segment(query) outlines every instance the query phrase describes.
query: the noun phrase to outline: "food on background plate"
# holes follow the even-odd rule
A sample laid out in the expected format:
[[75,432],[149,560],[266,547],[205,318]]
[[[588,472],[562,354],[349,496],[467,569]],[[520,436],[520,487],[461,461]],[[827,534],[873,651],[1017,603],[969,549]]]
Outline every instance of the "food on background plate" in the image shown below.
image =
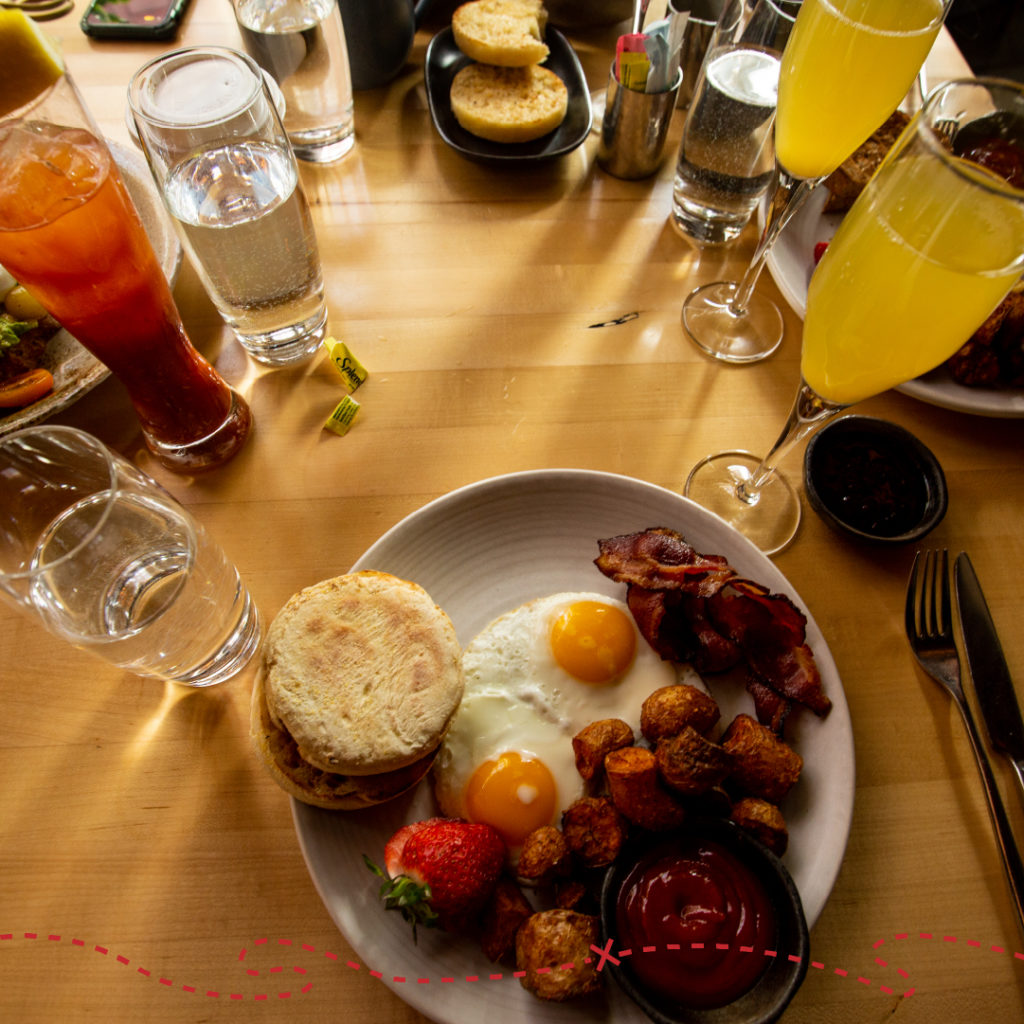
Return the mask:
[[822,182],[828,193],[823,213],[840,213],[849,210],[888,151],[911,120],[908,116],[898,109],[831,174]]
[[269,625],[252,699],[251,734],[257,750],[277,784],[301,801],[334,809],[352,809],[383,802],[414,786],[427,771],[463,694],[461,650],[451,621],[420,586],[384,573],[364,571],[322,581],[293,595]]
[[548,14],[539,0],[473,0],[457,8],[452,17],[452,32],[456,45],[472,62],[458,71],[451,82],[450,99],[453,114],[463,129],[479,138],[503,144],[525,143],[543,137],[556,129],[565,118],[568,108],[568,89],[560,77],[552,71],[538,65],[548,57],[549,47],[542,41]]
[[547,21],[547,12],[540,0],[472,0],[457,7],[451,18],[453,36],[459,49],[474,61],[489,65],[508,67],[525,67],[542,62],[548,56],[549,50],[543,39]]
[[1003,300],[991,315],[962,347],[947,361],[946,365],[953,379],[964,386],[981,388],[1024,387],[1024,285],[1017,285]]
[[0,409],[22,408],[43,397],[52,390],[54,381],[51,372],[43,365],[48,342],[59,329],[59,325],[31,293],[16,281],[6,269],[0,266],[0,298],[3,308],[0,312]]
[[557,128],[565,118],[568,106],[568,91],[564,82],[553,72],[542,67],[508,68],[479,64],[470,64],[456,73],[451,88],[452,111],[460,125],[473,135],[498,143],[523,143],[542,137]]

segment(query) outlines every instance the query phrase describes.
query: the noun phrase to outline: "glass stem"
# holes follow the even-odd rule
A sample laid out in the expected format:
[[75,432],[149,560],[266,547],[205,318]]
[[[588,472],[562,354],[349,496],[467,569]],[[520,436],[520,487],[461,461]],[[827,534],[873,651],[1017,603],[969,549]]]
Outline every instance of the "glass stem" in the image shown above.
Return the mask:
[[824,178],[797,179],[779,167],[777,185],[766,213],[765,226],[757,248],[745,273],[738,285],[730,304],[730,311],[737,316],[744,315],[754,289],[762,271],[768,255],[778,236],[792,217],[798,211],[812,191]]
[[756,505],[761,490],[774,476],[777,465],[795,445],[817,429],[821,424],[843,410],[846,406],[828,401],[817,394],[802,378],[800,386],[785,425],[777,440],[748,479],[737,484],[737,496],[748,505]]

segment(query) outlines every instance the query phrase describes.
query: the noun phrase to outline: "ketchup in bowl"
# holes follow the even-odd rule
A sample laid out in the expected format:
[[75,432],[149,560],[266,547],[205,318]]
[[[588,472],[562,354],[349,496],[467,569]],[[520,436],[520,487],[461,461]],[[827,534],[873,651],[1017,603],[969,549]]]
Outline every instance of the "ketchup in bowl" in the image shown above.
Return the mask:
[[781,861],[753,837],[728,820],[710,819],[686,826],[679,834],[666,838],[648,837],[632,844],[606,876],[602,896],[602,924],[618,962],[613,973],[622,988],[652,1020],[665,1024],[713,1021],[735,1024],[776,1020],[802,983],[808,964],[808,933],[798,892]]
[[[776,917],[763,887],[749,867],[719,843],[692,839],[677,850],[667,851],[639,860],[622,884],[617,903],[618,942],[633,949],[632,969],[640,983],[683,1005],[715,1008],[731,1002],[747,991],[764,972],[769,962],[763,951],[775,949]],[[647,946],[657,947],[654,952],[637,952]]]

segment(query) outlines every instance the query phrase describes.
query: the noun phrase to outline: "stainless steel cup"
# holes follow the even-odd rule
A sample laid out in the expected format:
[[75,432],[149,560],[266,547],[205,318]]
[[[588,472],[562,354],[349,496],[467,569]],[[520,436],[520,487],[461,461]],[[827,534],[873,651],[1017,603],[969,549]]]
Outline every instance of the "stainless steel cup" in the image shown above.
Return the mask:
[[627,88],[618,81],[613,64],[610,72],[597,156],[598,163],[607,173],[622,179],[642,179],[655,173],[662,160],[668,130],[682,79],[682,72],[678,72],[673,87],[662,92],[648,93]]

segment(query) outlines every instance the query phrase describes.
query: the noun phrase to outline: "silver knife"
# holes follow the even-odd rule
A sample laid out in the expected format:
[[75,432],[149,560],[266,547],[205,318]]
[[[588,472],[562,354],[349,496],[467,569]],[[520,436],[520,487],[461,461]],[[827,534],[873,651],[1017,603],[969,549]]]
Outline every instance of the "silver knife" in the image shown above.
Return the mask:
[[992,746],[1011,760],[1021,793],[1024,799],[1024,723],[1008,668],[989,609],[975,571],[966,552],[961,552],[955,562],[955,585],[964,644],[974,688]]

